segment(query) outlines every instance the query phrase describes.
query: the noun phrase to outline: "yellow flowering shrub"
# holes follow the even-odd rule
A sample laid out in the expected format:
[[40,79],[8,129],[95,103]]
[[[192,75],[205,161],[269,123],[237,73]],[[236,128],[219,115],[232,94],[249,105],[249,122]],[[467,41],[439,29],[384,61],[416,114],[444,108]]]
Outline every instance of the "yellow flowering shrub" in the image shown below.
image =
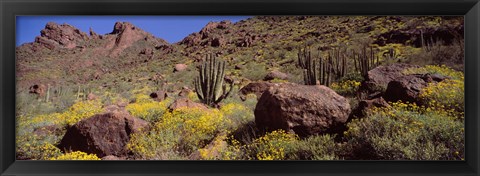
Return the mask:
[[331,83],[330,88],[332,89],[339,94],[346,95],[353,95],[357,92],[359,88],[361,83],[357,81],[353,80],[346,80],[344,81]]
[[226,118],[219,110],[215,109],[206,110],[198,108],[180,108],[171,112],[165,113],[160,122],[156,124],[156,128],[169,129],[173,131],[179,131],[184,135],[183,140],[186,142],[195,146],[202,145],[202,140],[209,139],[213,138],[216,133],[220,132],[225,131],[231,122],[230,120]]
[[50,158],[49,160],[102,160],[99,158],[94,154],[88,154],[84,152],[79,151],[75,151],[75,152],[66,153],[59,156]]
[[267,160],[281,160],[285,159],[285,154],[287,149],[286,147],[298,141],[298,137],[294,134],[288,133],[282,130],[277,130],[269,133],[259,138],[254,140],[253,143],[246,146],[246,151],[250,153],[250,159]]
[[88,101],[81,101],[76,103],[72,106],[70,107],[68,111],[65,112],[60,115],[61,119],[63,119],[66,124],[71,125],[72,125],[83,119],[90,117],[103,111],[102,107],[102,103],[100,101],[90,100]]
[[225,117],[221,111],[217,109],[211,109],[207,110],[198,108],[181,108],[173,111],[164,113],[160,120],[155,123],[153,130],[148,133],[133,135],[127,147],[135,153],[136,157],[146,159],[151,159],[179,157],[179,155],[188,155],[192,152],[206,145],[208,141],[214,138],[216,134],[227,132],[227,127],[231,125],[231,121]]
[[23,122],[28,123],[26,124],[20,124],[21,126],[30,125],[38,126],[55,125],[68,125],[70,126],[74,124],[83,119],[90,117],[103,111],[101,101],[90,100],[88,101],[79,101],[74,104],[70,107],[69,107],[67,111],[60,113],[56,113],[40,115],[36,116],[29,120]]
[[419,68],[412,68],[404,70],[404,74],[437,74],[448,77],[445,80],[437,83],[429,83],[427,87],[422,90],[419,97],[424,104],[430,108],[438,110],[441,109],[449,111],[454,110],[458,112],[450,115],[463,116],[464,108],[464,73],[450,68],[444,65],[440,66],[431,65],[427,65]]
[[187,98],[193,101],[198,101],[199,99],[196,93],[192,91],[188,93]]
[[149,121],[153,122],[158,120],[164,113],[167,109],[172,100],[171,99],[167,99],[161,102],[156,101],[152,99],[147,95],[137,95],[136,101],[135,103],[131,103],[126,106],[126,110],[130,112],[133,116]]
[[[448,79],[438,83],[430,83],[426,88],[422,89],[420,96],[421,99],[428,107],[438,109],[454,110],[458,112],[456,115],[459,116],[463,116],[464,108],[464,80],[454,80]],[[451,114],[454,115],[456,114]]]
[[26,135],[22,136],[17,136],[16,139],[17,148],[16,152],[17,154],[17,158],[21,159],[42,160],[46,160],[52,157],[55,157],[60,155],[61,153],[60,149],[59,149],[49,142],[35,135]]
[[[232,138],[227,138],[225,134],[223,134],[218,136],[213,140],[212,145],[210,145],[204,148],[198,150],[201,158],[203,160],[235,160],[242,159],[242,147],[238,141]],[[231,144],[227,143],[230,142]]]
[[343,134],[348,141],[346,147],[351,155],[349,158],[354,159],[407,160],[459,160],[464,158],[464,125],[463,120],[450,115],[451,112],[441,109],[435,109],[418,106],[414,104],[408,104],[400,102],[390,104],[392,106],[385,108],[374,108],[366,118],[352,120],[348,125],[348,130]]

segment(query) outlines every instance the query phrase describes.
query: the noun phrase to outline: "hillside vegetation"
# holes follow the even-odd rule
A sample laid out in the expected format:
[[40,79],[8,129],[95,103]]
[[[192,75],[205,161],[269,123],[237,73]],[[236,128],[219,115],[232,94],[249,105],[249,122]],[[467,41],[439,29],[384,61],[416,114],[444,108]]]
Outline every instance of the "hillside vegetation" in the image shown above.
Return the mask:
[[17,159],[26,160],[124,160],[393,160],[461,160],[465,159],[464,138],[464,31],[463,17],[333,16],[258,16],[234,23],[227,21],[211,22],[199,31],[191,34],[178,43],[169,43],[127,22],[116,22],[111,33],[99,35],[91,29],[88,34],[68,24],[48,23],[34,42],[24,44],[16,48],[17,60]]

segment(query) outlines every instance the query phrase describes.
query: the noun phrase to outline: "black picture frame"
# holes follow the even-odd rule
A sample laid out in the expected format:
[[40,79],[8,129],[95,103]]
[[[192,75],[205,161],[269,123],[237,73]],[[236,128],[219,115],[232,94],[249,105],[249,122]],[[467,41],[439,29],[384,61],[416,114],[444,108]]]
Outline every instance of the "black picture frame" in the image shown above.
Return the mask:
[[[479,81],[480,55],[479,50],[480,34],[480,5],[479,0],[228,0],[206,0],[202,1],[188,0],[82,0],[0,0],[1,21],[0,74],[0,172],[2,176],[19,175],[337,175],[449,175],[478,176],[480,167],[479,112]],[[466,161],[84,161],[15,161],[15,19],[16,15],[463,15],[465,19],[465,102]]]

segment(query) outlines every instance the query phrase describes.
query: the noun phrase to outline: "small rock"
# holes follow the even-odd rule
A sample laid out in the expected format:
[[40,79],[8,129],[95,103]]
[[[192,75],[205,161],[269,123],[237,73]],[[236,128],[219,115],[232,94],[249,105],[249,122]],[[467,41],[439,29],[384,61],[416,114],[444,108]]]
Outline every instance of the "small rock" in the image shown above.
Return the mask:
[[47,88],[44,84],[36,84],[32,86],[29,89],[29,93],[31,93],[36,94],[40,96],[44,96],[46,92]]
[[167,93],[163,91],[156,91],[158,92],[154,92],[150,94],[150,97],[156,101],[160,102],[164,100],[168,97]]
[[267,81],[275,79],[279,79],[284,80],[288,78],[288,75],[285,73],[278,71],[274,71],[270,72],[265,76],[264,81]]
[[198,108],[206,110],[209,108],[206,105],[199,103],[194,102],[191,100],[187,98],[180,98],[176,100],[168,107],[170,111],[172,111],[181,108]]
[[174,72],[178,72],[183,71],[187,69],[187,65],[185,64],[176,64],[174,68]]
[[95,94],[91,93],[90,92],[87,96],[87,100],[96,100],[98,98]]
[[181,88],[183,89],[178,93],[178,96],[182,97],[186,97],[192,92],[193,92],[192,90],[185,86]]

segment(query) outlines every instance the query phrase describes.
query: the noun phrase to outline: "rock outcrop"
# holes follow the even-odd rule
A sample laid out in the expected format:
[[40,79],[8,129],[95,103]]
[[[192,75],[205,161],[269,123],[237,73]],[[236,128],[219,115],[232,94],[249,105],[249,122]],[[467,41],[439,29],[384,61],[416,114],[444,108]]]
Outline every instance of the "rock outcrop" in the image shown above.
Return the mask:
[[92,154],[96,154],[98,157],[102,157],[110,155],[119,156],[125,156],[128,152],[126,145],[130,139],[129,134],[149,129],[148,122],[141,119],[136,118],[125,112],[115,111],[117,112],[110,112],[103,114],[98,114],[86,119],[80,121],[69,128],[59,144],[59,148],[65,151],[81,151]]
[[383,93],[386,89],[390,81],[396,80],[399,76],[400,77],[405,75],[402,73],[405,69],[412,68],[416,68],[420,66],[405,64],[401,64],[398,63],[387,66],[380,66],[368,71],[368,75],[366,79],[362,84],[360,89],[366,91],[370,93],[380,92]]
[[262,129],[271,130],[282,129],[288,131],[294,132],[303,138],[311,135],[327,133],[336,133],[344,123],[347,122],[351,109],[348,100],[329,88],[321,85],[312,86],[287,83],[282,83],[272,87],[265,91],[258,102],[254,111],[255,117],[255,122],[258,128]]
[[54,22],[48,22],[43,30],[40,31],[41,35],[35,38],[35,42],[40,44],[50,49],[59,48],[66,48],[71,49],[77,47],[81,41],[82,42],[88,40],[89,38],[87,34],[74,27],[70,25],[65,23],[61,25]]
[[392,102],[401,101],[406,102],[415,103],[419,105],[423,105],[419,97],[423,88],[428,87],[428,83],[435,82],[444,81],[445,77],[439,75],[423,74],[425,75],[419,74],[414,74],[412,75],[408,75],[399,77],[392,81],[388,83],[387,89],[383,96],[386,100]]

